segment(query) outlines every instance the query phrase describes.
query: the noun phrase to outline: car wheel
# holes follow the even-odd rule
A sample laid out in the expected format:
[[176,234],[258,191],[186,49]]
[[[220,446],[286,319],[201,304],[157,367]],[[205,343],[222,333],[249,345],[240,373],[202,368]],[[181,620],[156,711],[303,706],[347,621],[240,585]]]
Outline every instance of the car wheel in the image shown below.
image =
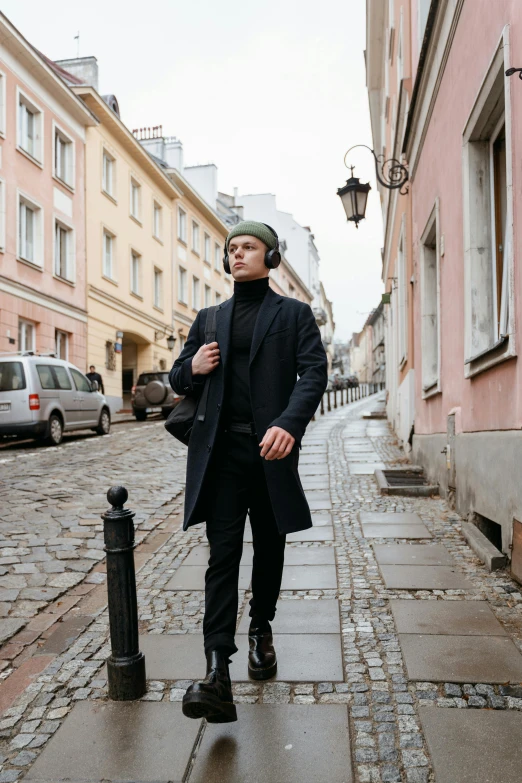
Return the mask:
[[135,417],[137,421],[145,421],[147,417],[147,414],[145,410],[139,410],[135,409],[134,412]]
[[50,446],[58,446],[62,442],[63,436],[63,426],[61,418],[56,414],[52,414],[48,423],[48,431],[45,439],[45,443]]
[[110,413],[105,407],[101,412],[98,426],[95,430],[97,434],[102,436],[109,434],[111,421],[110,420]]

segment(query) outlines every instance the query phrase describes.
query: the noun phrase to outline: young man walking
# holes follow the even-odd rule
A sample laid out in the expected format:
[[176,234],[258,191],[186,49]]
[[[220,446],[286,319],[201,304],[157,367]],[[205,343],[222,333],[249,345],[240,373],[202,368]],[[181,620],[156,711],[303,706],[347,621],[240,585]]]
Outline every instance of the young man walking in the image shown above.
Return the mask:
[[262,680],[275,676],[277,662],[271,628],[281,584],[286,534],[312,527],[311,515],[298,474],[299,447],[308,423],[316,411],[327,384],[327,360],[320,333],[309,305],[277,294],[269,287],[268,273],[281,262],[276,231],[261,222],[243,221],[230,230],[225,246],[224,267],[234,278],[234,296],[219,306],[216,313],[216,341],[205,345],[205,327],[208,310],[199,310],[185,345],[170,374],[171,385],[178,394],[200,396],[208,383],[205,421],[194,420],[188,451],[184,529],[204,520],[211,553],[205,581],[204,643],[207,662],[206,678],[189,687],[183,699],[183,713],[190,718],[205,718],[211,723],[237,720],[228,668],[230,655],[238,651],[234,641],[237,618],[239,567],[242,555],[245,520],[248,512],[253,536],[252,595],[250,613],[248,672],[253,679]]

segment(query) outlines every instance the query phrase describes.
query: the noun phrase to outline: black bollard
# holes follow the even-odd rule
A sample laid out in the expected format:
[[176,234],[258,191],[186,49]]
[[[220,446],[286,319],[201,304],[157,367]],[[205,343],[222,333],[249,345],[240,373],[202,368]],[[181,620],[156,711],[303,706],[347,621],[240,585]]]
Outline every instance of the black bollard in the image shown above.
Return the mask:
[[321,398],[321,402],[320,411],[321,415],[324,415],[325,412],[324,407],[324,393],[323,396]]
[[341,386],[341,406],[345,405],[344,404],[343,397],[344,390]]
[[331,412],[331,404],[330,395],[330,391],[327,391],[327,411],[330,412]]
[[334,407],[336,410],[337,406],[337,389],[334,389]]
[[123,486],[114,486],[107,492],[107,499],[113,508],[101,515],[104,522],[104,537],[106,557],[108,602],[111,645],[111,654],[107,661],[109,699],[121,701],[139,699],[146,693],[145,655],[139,650],[137,600],[134,558],[134,513],[122,507],[128,498],[128,491]]

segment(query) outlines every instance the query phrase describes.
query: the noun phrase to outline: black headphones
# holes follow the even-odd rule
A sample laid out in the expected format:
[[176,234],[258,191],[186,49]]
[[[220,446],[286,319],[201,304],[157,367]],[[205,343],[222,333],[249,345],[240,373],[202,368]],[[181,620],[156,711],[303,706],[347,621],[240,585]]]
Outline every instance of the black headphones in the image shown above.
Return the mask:
[[[278,267],[281,262],[281,254],[279,248],[279,242],[277,233],[272,227],[267,224],[263,223],[276,238],[276,246],[272,249],[267,249],[264,260],[265,266],[269,269],[274,269]],[[227,274],[231,274],[228,251],[228,244],[226,241],[224,249],[223,265],[224,269]]]

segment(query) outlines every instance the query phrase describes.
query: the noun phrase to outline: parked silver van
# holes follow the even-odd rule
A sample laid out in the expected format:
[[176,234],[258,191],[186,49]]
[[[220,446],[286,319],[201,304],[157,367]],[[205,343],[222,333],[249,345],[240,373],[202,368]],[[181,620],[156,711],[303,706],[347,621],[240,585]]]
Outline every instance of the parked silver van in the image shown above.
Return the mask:
[[73,364],[51,355],[39,355],[32,352],[0,354],[0,436],[14,436],[41,439],[54,446],[61,444],[64,431],[92,429],[102,436],[110,432],[110,411],[106,399],[98,390],[97,381],[91,382]]

